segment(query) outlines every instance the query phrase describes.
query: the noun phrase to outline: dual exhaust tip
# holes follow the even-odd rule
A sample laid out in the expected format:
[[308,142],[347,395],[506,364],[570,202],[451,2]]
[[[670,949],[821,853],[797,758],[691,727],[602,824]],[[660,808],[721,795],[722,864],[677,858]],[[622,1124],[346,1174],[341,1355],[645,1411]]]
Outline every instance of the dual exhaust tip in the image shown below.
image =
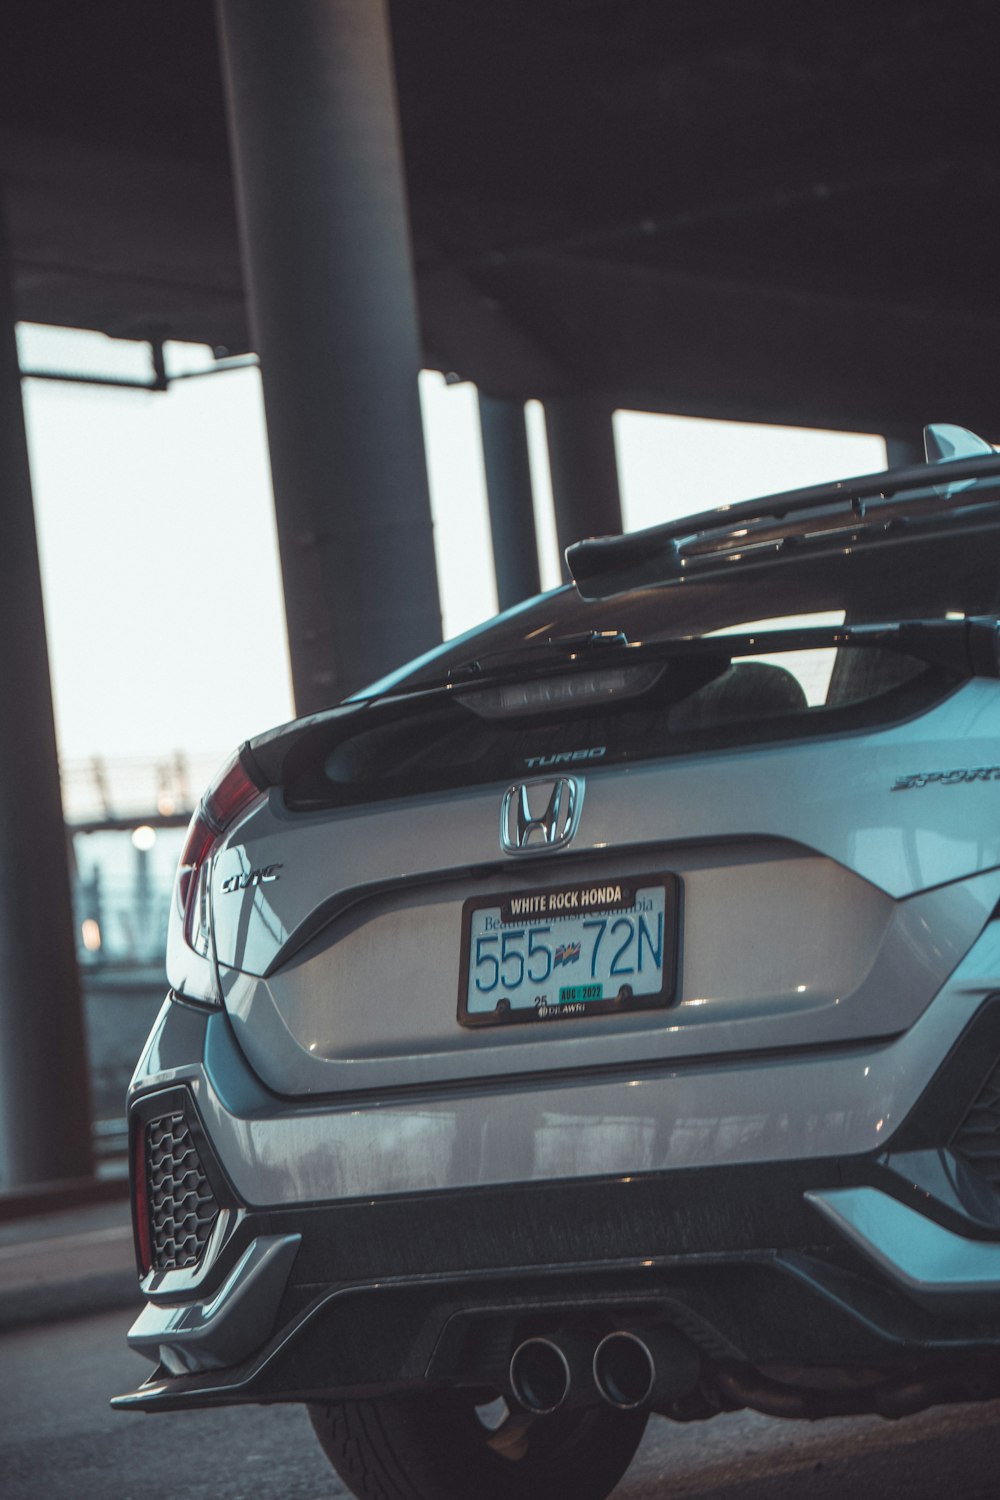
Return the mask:
[[680,1398],[693,1390],[700,1376],[700,1360],[696,1350],[673,1328],[655,1326],[644,1330],[620,1329],[595,1342],[577,1331],[525,1339],[515,1350],[510,1363],[510,1386],[520,1405],[536,1415],[549,1414],[566,1405],[592,1404],[594,1393],[617,1410],[629,1411]]

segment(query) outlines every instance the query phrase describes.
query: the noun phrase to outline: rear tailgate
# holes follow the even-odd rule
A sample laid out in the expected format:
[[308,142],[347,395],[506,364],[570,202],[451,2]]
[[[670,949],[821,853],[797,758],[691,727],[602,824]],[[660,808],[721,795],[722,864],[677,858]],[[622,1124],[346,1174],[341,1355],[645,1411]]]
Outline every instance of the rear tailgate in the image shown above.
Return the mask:
[[[1000,895],[1000,781],[936,782],[895,791],[918,771],[952,765],[958,743],[969,766],[988,764],[998,727],[994,684],[974,681],[911,723],[849,736],[608,767],[576,775],[584,794],[578,832],[568,849],[528,859],[503,855],[498,838],[503,782],[349,807],[290,811],[277,789],[229,835],[212,873],[215,938],[226,1003],[247,1057],[268,1086],[285,1095],[323,1094],[643,1063],[687,1056],[847,1042],[898,1033],[914,1022],[979,933]],[[467,903],[585,885],[657,883],[666,876],[677,929],[665,928],[663,997],[650,1009],[554,1015],[549,1024],[463,1026],[460,1015],[470,961]],[[276,878],[245,885],[246,874],[264,868]]]

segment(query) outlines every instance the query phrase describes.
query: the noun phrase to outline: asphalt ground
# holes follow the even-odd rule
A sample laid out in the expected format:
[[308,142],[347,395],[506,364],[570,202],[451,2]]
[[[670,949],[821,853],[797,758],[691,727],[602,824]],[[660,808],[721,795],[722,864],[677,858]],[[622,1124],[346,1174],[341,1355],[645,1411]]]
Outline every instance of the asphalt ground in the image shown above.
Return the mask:
[[138,1307],[140,1301],[132,1239],[129,1207],[123,1182],[105,1185],[112,1196],[102,1201],[85,1200],[70,1206],[57,1206],[69,1194],[50,1193],[46,1199],[7,1205],[7,1210],[20,1205],[22,1213],[0,1218],[0,1331],[84,1315],[98,1310]]

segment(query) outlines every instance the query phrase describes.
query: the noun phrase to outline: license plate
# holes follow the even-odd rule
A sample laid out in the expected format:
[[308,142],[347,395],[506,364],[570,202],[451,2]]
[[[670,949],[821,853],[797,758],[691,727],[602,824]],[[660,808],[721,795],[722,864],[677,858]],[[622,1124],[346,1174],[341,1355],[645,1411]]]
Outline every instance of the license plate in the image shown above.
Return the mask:
[[677,879],[669,874],[563,885],[555,884],[498,896],[472,898],[464,903],[458,1017],[462,1024],[475,1026],[569,1019],[582,1016],[666,1006],[673,999],[676,971]]

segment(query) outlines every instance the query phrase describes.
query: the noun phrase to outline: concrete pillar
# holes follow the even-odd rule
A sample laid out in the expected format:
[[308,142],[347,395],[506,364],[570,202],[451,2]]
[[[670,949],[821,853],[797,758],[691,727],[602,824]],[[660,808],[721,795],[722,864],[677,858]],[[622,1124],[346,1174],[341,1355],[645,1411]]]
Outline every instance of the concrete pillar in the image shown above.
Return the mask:
[[0,569],[0,690],[4,696],[0,724],[0,1187],[6,1189],[92,1174],[91,1126],[85,1038],[78,975],[34,515],[15,337],[11,272],[0,203],[0,493],[4,498]]
[[[557,536],[561,554],[572,543],[585,537],[618,534],[623,528],[611,409],[600,397],[569,395],[545,400],[545,412]],[[563,563],[564,578],[568,576]]]
[[[319,709],[440,640],[440,612],[418,389],[420,351],[388,22],[383,0],[217,0],[251,324],[261,363],[296,707],[301,714]],[[233,579],[235,607],[252,608]]]
[[520,401],[490,396],[480,392],[479,403],[486,480],[499,609],[504,610],[539,592],[540,582],[535,521],[524,406]]

